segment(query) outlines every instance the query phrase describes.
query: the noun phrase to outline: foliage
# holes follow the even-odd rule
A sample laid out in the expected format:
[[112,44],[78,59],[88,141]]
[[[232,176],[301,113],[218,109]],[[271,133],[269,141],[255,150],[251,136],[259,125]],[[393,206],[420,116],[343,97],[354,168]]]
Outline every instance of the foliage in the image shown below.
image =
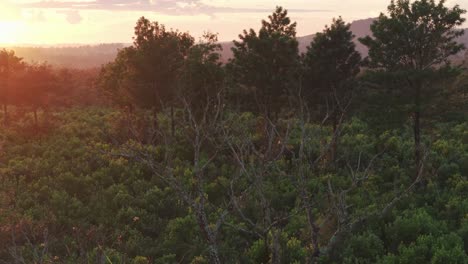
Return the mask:
[[292,23],[286,10],[281,7],[277,7],[274,13],[268,17],[268,20],[262,20],[262,26],[257,34],[252,28],[248,31],[244,30],[243,34],[239,35],[241,41],[234,41],[233,53],[234,57],[230,62],[229,66],[236,81],[241,87],[233,93],[244,101],[243,109],[265,113],[279,112],[281,105],[285,104],[288,94],[294,94],[298,91],[291,90],[294,85],[294,80],[297,75],[299,59],[298,52],[298,43],[296,39],[296,23]]
[[[206,240],[200,231],[195,207],[185,202],[171,184],[153,174],[151,168],[137,160],[116,154],[121,147],[111,145],[114,136],[113,123],[119,113],[109,109],[91,108],[53,113],[54,129],[39,140],[31,140],[11,129],[1,131],[3,140],[0,167],[2,178],[1,200],[2,211],[0,240],[6,246],[0,254],[2,260],[22,258],[27,262],[49,259],[58,259],[68,263],[110,258],[113,263],[155,263],[203,261],[209,258]],[[383,263],[436,262],[463,263],[466,259],[466,243],[468,206],[463,198],[468,186],[464,160],[468,148],[462,136],[467,123],[456,126],[441,126],[439,136],[429,162],[432,173],[428,174],[428,187],[404,199],[384,218],[369,218],[366,225],[339,246],[341,253],[329,257],[343,263]],[[227,149],[221,148],[219,154],[205,172],[207,182],[202,186],[207,200],[207,216],[214,221],[221,214],[233,193],[236,200],[218,234],[220,256],[225,262],[246,261],[257,263],[268,261],[276,238],[281,249],[281,263],[304,263],[310,256],[309,231],[302,205],[296,202],[300,197],[297,191],[294,169],[288,166],[287,156],[267,162],[260,155],[245,156],[249,159],[246,174],[239,170],[238,163]],[[347,210],[351,221],[372,212],[391,200],[396,189],[403,190],[411,177],[410,163],[400,162],[412,154],[406,149],[411,143],[411,132],[408,128],[403,136],[396,129],[375,137],[363,121],[354,119],[345,125],[344,135],[340,140],[339,157],[352,163],[368,164],[381,147],[386,151],[373,165],[367,180],[357,182],[361,187],[349,191],[343,198],[353,207]],[[364,170],[353,176],[344,164],[335,169],[315,168],[307,184],[315,198],[314,211],[321,225],[319,241],[322,246],[327,245],[339,218],[334,212],[332,200],[327,201],[329,183],[337,190],[350,187],[353,177],[366,177]],[[174,171],[187,190],[196,191],[197,181],[193,170],[190,141],[185,141],[183,127],[179,126],[176,134],[182,136],[174,147],[167,150],[163,147],[150,148],[156,159],[169,150],[176,156]],[[259,120],[251,114],[230,113],[225,126],[234,125],[229,131],[230,144],[237,148],[250,141],[262,144],[264,135],[255,131]],[[320,154],[321,137],[328,136],[310,124],[307,146]],[[263,237],[259,235],[264,222],[268,219],[259,207],[270,211],[274,228]],[[265,178],[255,184],[258,169],[264,170]],[[290,144],[296,144],[298,134],[290,138]],[[268,198],[269,204],[262,204],[261,197]],[[206,147],[202,159],[209,157]],[[327,254],[321,258],[327,264]],[[130,146],[140,146],[129,142]]]
[[389,96],[395,98],[390,100],[391,105],[411,114],[414,121],[414,144],[416,171],[420,169],[422,156],[421,135],[421,115],[427,115],[433,98],[440,96],[439,90],[445,85],[437,85],[442,80],[452,77],[458,73],[457,68],[451,68],[449,57],[462,51],[465,47],[457,42],[457,38],[463,35],[464,31],[457,28],[466,20],[462,16],[466,11],[456,5],[452,8],[445,7],[445,0],[441,0],[437,3],[433,0],[420,0],[412,2],[408,0],[392,0],[388,8],[388,16],[382,13],[376,21],[371,25],[372,37],[368,36],[359,40],[369,48],[368,66],[372,69],[371,75],[385,85],[378,86],[382,89],[388,88],[396,91],[396,101],[394,93],[380,93],[381,96]]
[[183,66],[185,58],[194,42],[193,38],[189,34],[171,30],[167,30],[165,26],[142,17],[137,21],[133,46],[120,50],[115,61],[102,69],[99,82],[108,91],[118,100],[133,104],[144,108],[153,109],[160,109],[162,103],[170,103],[174,95],[176,77]]
[[[306,72],[304,75],[310,77],[307,81],[307,87],[303,88],[303,95],[307,97],[311,105],[320,105],[322,109],[320,116],[327,115],[332,115],[333,119],[337,119],[339,114],[343,112],[352,91],[350,91],[354,84],[352,83],[360,70],[361,56],[355,49],[355,45],[353,41],[354,36],[350,29],[351,24],[346,24],[341,17],[334,20],[330,27],[326,27],[323,32],[316,34],[307,51],[304,57],[304,61]],[[317,101],[318,98],[324,101]],[[339,121],[334,120],[335,123]]]
[[[258,32],[247,30],[235,44],[235,58],[227,65],[221,65],[216,35],[208,33],[196,44],[191,36],[142,18],[137,23],[133,45],[120,51],[115,61],[103,67],[100,72],[52,68],[45,64],[25,64],[11,52],[0,52],[0,77],[10,85],[1,88],[17,92],[18,96],[2,97],[4,122],[0,127],[0,261],[7,263],[397,263],[468,263],[468,122],[463,105],[464,76],[455,81],[439,81],[458,73],[459,69],[437,65],[461,47],[452,41],[459,33],[453,26],[461,21],[459,7],[445,8],[444,1],[403,1],[391,2],[389,17],[382,14],[373,27],[376,35],[363,41],[371,46],[369,76],[358,76],[360,56],[356,53],[349,26],[339,19],[316,36],[303,60],[298,54],[295,23],[291,23],[286,11],[279,6]],[[399,119],[399,127],[389,126],[392,112],[363,114],[373,96],[364,96],[360,84],[381,85],[392,90],[412,91],[404,77],[415,78],[446,94],[453,93],[444,109],[435,103],[432,110],[444,112],[444,116],[426,116],[427,126],[420,139],[423,145],[417,171],[413,163],[414,124],[407,118]],[[339,110],[340,117],[330,124],[327,114],[311,111],[333,95],[334,99],[347,100],[357,97],[356,112],[346,107]],[[430,71],[421,71],[406,64],[406,58],[416,52],[412,47],[428,53]],[[317,100],[301,97],[302,79],[312,80],[309,91]],[[404,29],[412,29],[412,45],[402,49]],[[391,34],[399,44],[394,50],[386,50]],[[415,111],[392,100],[398,112]],[[376,88],[373,95],[382,98],[386,93]],[[5,61],[19,66],[13,71],[6,67]],[[393,52],[411,52],[397,59]],[[107,101],[100,101],[99,92],[106,93]]]

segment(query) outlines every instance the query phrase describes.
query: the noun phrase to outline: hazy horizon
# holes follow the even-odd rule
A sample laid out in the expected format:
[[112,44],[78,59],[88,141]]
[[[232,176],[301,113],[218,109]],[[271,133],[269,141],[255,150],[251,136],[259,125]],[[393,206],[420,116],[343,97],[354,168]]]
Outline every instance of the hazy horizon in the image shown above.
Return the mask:
[[[50,0],[0,0],[0,44],[9,46],[22,45],[38,46],[43,45],[94,45],[104,43],[131,43],[135,23],[139,17],[143,16],[166,25],[166,27],[187,31],[197,38],[207,31],[219,33],[219,41],[230,41],[234,39],[245,29],[260,27],[260,21],[268,16],[274,10],[275,6],[282,6],[288,10],[292,20],[298,23],[298,36],[310,35],[322,30],[325,25],[330,23],[332,18],[341,16],[348,22],[377,16],[381,12],[385,12],[389,2],[388,0],[345,0],[341,1],[333,0],[328,1],[308,0],[284,0],[280,1],[254,0],[250,1],[242,0],[235,1],[227,0],[182,0],[178,1],[166,0]],[[447,1],[450,6],[458,4],[463,8],[468,8],[468,0],[451,1]]]

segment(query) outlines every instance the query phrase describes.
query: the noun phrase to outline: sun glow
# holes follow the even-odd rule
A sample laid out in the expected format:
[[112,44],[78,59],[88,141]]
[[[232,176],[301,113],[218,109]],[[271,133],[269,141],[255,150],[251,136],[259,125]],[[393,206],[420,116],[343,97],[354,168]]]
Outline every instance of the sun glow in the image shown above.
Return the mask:
[[0,44],[13,44],[18,43],[19,37],[20,34],[22,29],[22,25],[21,22],[13,21],[0,21]]

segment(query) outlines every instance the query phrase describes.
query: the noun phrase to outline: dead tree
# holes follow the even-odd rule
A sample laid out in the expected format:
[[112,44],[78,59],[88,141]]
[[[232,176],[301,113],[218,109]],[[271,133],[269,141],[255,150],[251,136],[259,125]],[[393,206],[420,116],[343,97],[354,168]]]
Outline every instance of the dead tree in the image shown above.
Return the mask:
[[[281,254],[280,235],[285,223],[291,216],[291,212],[282,212],[275,209],[267,193],[267,183],[271,174],[282,173],[283,170],[279,162],[283,160],[287,150],[285,144],[281,143],[289,138],[289,125],[287,122],[283,128],[269,118],[264,116],[263,118],[251,120],[253,124],[243,127],[242,121],[236,119],[232,120],[230,126],[224,128],[225,138],[230,151],[230,155],[233,161],[237,166],[237,174],[247,182],[246,191],[244,195],[236,197],[234,191],[232,191],[231,199],[235,213],[239,217],[239,221],[248,226],[247,230],[243,229],[239,231],[248,233],[264,241],[265,247],[265,251],[269,253],[270,263],[281,263]],[[256,219],[244,213],[243,204],[247,201],[253,202],[259,208],[260,216]],[[262,134],[260,139],[255,138],[254,133]],[[239,114],[235,117],[239,118]]]
[[[210,217],[214,212],[219,211],[217,205],[212,204],[207,196],[206,189],[209,182],[208,169],[219,156],[220,151],[224,148],[223,141],[219,140],[220,128],[223,124],[223,106],[220,93],[215,104],[207,105],[201,115],[195,115],[194,111],[188,102],[183,97],[181,101],[183,116],[177,120],[178,134],[172,131],[172,123],[166,128],[162,123],[155,129],[158,139],[158,145],[129,144],[123,150],[119,150],[119,155],[147,165],[153,174],[163,181],[166,185],[173,189],[181,201],[191,209],[194,215],[202,236],[208,246],[208,252],[211,263],[222,263],[222,258],[219,251],[218,235],[228,213],[230,204],[228,196],[226,205],[214,220]],[[177,167],[182,164],[175,162],[178,158],[174,149],[175,145],[184,146],[190,150],[191,159],[182,162],[191,172],[192,180],[188,182],[178,174]],[[154,151],[155,147],[160,148],[162,154],[158,155]],[[169,112],[171,111],[162,111],[162,113]]]

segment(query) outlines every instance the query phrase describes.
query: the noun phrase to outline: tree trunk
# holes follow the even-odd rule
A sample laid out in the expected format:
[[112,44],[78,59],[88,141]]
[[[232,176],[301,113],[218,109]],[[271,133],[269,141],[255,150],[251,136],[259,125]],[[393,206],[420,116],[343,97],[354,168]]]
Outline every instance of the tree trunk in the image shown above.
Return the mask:
[[34,109],[33,111],[34,115],[34,120],[36,129],[38,126],[38,120],[37,113],[37,109]]
[[311,242],[313,246],[312,258],[312,262],[313,264],[314,260],[320,256],[320,249],[318,241],[318,237],[320,229],[315,223],[313,215],[313,213],[310,207],[306,208],[307,219],[309,224],[309,228],[311,229]]
[[319,237],[320,227],[316,224],[316,220],[311,206],[309,201],[313,198],[310,192],[307,187],[306,172],[310,168],[305,164],[308,164],[306,156],[304,152],[305,138],[305,125],[306,121],[302,120],[301,125],[301,130],[300,144],[298,154],[298,162],[297,166],[299,170],[299,184],[298,188],[300,191],[302,202],[304,206],[309,227],[311,233],[310,238],[310,242],[313,247],[313,251],[311,256],[307,259],[306,263],[315,263],[316,259],[320,256],[321,252],[319,245]]
[[331,161],[336,162],[337,148],[338,142],[337,144],[338,138],[337,130],[338,126],[338,116],[336,108],[335,110],[332,117],[333,127],[333,133],[331,149]]
[[157,130],[158,126],[158,120],[157,118],[158,112],[156,107],[154,107],[153,110],[153,120],[154,130]]
[[[321,253],[318,239],[319,237],[320,227],[316,225],[314,214],[312,211],[312,208],[309,203],[310,198],[310,194],[306,188],[304,173],[301,172],[300,183],[301,184],[300,189],[301,194],[302,198],[303,205],[304,203],[307,220],[311,234],[310,237],[310,242],[313,247],[313,251],[310,257],[310,261],[307,263],[315,263],[315,260],[319,257]],[[301,171],[305,170],[302,167]],[[302,164],[298,166],[303,166]]]
[[175,125],[174,108],[172,104],[171,105],[171,134],[173,138],[175,135]]
[[9,94],[9,83],[10,67],[8,58],[7,57],[6,64],[6,73],[4,87],[5,91],[4,92],[5,99],[4,97],[4,106],[3,104],[4,112],[4,120],[5,126],[8,125],[9,119],[8,121],[8,116],[7,105],[9,102],[8,98]]
[[7,105],[6,102],[3,106],[4,116],[4,123],[6,127],[8,124],[8,112]]
[[222,263],[219,257],[219,255],[217,247],[213,245],[210,245],[209,248],[210,259],[212,264],[220,264]]
[[418,172],[421,165],[421,145],[420,138],[421,134],[420,129],[420,113],[419,111],[415,111],[414,114],[414,151],[416,168],[417,172]]
[[50,116],[49,114],[49,110],[47,106],[44,106],[43,109],[43,126],[48,127],[49,125],[49,120]]
[[219,255],[218,246],[216,240],[216,236],[213,231],[212,231],[207,218],[206,213],[204,209],[203,201],[200,201],[200,204],[194,207],[196,215],[197,215],[197,221],[203,235],[208,245],[210,261],[213,264],[221,264],[221,261]]
[[280,264],[281,262],[281,255],[280,250],[281,252],[280,240],[279,242],[280,236],[280,231],[278,230],[272,230],[272,236],[271,255],[271,263],[274,264]]
[[[154,117],[153,123],[154,127],[154,131],[157,131],[158,127],[158,121],[157,117],[158,111],[158,100],[159,96],[157,89],[158,88],[157,83],[156,81],[152,81],[154,82],[152,83],[154,91],[153,96],[153,119]],[[154,138],[152,138],[152,142],[154,143]],[[153,134],[152,136],[154,136]]]
[[415,100],[414,122],[414,156],[416,168],[416,174],[415,172],[416,178],[419,173],[419,171],[421,164],[421,137],[420,118],[420,114],[421,104],[420,100],[422,84],[421,83],[417,83],[416,89]]

